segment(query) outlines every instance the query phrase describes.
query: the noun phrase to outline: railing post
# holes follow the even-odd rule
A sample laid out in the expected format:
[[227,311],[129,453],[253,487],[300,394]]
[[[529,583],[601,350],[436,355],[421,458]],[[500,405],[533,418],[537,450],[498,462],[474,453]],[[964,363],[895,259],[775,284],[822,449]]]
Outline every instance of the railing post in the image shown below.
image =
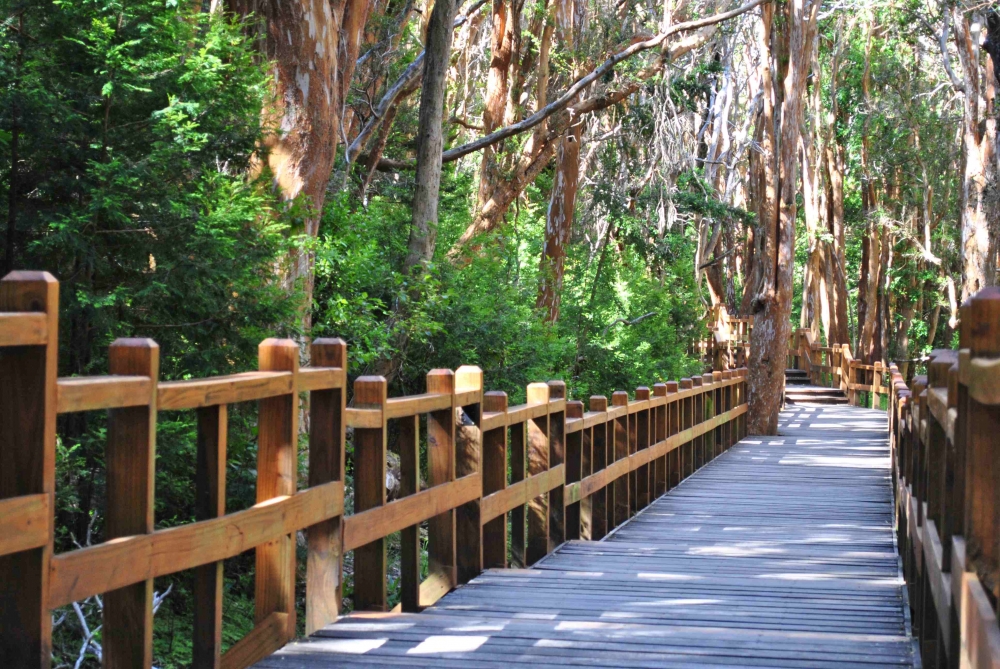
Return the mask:
[[[154,530],[155,448],[156,426],[156,386],[159,374],[159,346],[150,339],[118,339],[111,345],[109,353],[109,369],[111,374],[145,376],[151,377],[150,396],[144,405],[109,411],[106,461],[107,489],[106,536],[108,540],[133,535],[150,533]],[[103,653],[102,662],[104,667],[150,667],[152,663],[153,581],[149,580],[106,593],[103,608]]]
[[[582,479],[583,474],[584,444],[584,437],[586,430],[582,429],[565,435],[566,443],[565,480],[567,484],[578,482]],[[582,515],[582,500],[565,504],[565,540],[581,539]],[[579,401],[567,401],[566,406],[566,418],[583,419],[583,403]],[[587,525],[589,529],[589,517]]]
[[[562,481],[558,486],[549,491],[549,539],[548,552],[550,553],[565,540],[566,521],[565,516],[565,474]],[[565,463],[565,410],[555,411],[549,411],[549,469],[556,467]],[[566,383],[560,380],[554,380],[548,382],[550,400],[566,400]]]
[[[544,383],[532,383],[527,386],[527,401],[529,405],[546,404],[546,411],[540,416],[526,421],[527,437],[528,477],[543,473],[549,469],[549,419],[547,407],[549,400],[549,386]],[[528,507],[528,521],[526,555],[526,563],[530,566],[547,555],[549,548],[549,493],[543,493],[530,501]]]
[[[259,345],[259,367],[261,371],[292,372],[292,393],[262,400],[259,404],[258,458],[256,501],[260,503],[276,497],[295,494],[297,485],[298,406],[295,380],[299,367],[300,351],[297,343],[289,339],[267,339]],[[285,536],[256,548],[255,597],[255,621],[258,625],[274,613],[287,615],[285,639],[292,638],[295,633],[295,543],[291,534]]]
[[[356,379],[354,385],[354,408],[375,410],[381,412],[377,427],[356,428],[354,432],[354,476],[355,488],[354,511],[356,513],[386,505],[386,468],[387,434],[384,410],[387,396],[387,383],[385,378],[380,376],[364,376]],[[355,610],[386,611],[388,606],[386,575],[387,560],[385,538],[380,538],[355,549],[354,562],[354,593],[353,602]]]
[[[630,448],[629,427],[629,417],[627,412],[628,394],[624,391],[615,391],[612,395],[612,407],[626,407],[624,414],[614,418],[614,455],[613,462],[628,458]],[[629,472],[615,479],[614,489],[613,528],[628,520],[630,507],[630,493],[635,494],[630,489]]]
[[[980,554],[980,573],[991,573],[998,568],[1000,549],[997,536],[997,528],[1000,523],[1000,486],[995,485],[1000,466],[1000,450],[997,446],[997,436],[1000,432],[1000,405],[983,405],[967,394],[965,416],[967,423],[965,435],[968,457],[966,486],[966,539],[969,556]],[[1000,287],[983,288],[969,299],[967,308],[963,309],[963,321],[968,320],[968,326],[962,328],[962,334],[966,334],[969,358],[1000,356]],[[995,581],[991,584],[994,598],[1000,595],[1000,584]]]
[[[925,446],[928,452],[928,516],[937,526],[942,548],[942,570],[948,571],[950,562],[951,537],[954,532],[954,509],[949,507],[954,477],[954,454],[948,446],[945,426],[939,423],[932,411],[927,412],[927,442]],[[951,351],[934,351],[928,366],[928,386],[933,389],[947,389],[949,368],[957,358]],[[891,416],[892,408],[890,401],[889,411]]]
[[[455,403],[456,381],[454,372],[446,369],[434,369],[427,374],[426,383],[427,392],[450,395],[452,399],[450,408],[427,413],[428,484],[433,486],[454,481],[456,473],[456,407]],[[429,578],[438,578],[442,589],[451,589],[457,584],[456,561],[456,523],[454,510],[448,510],[428,520],[428,542]]]
[[12,272],[0,281],[0,312],[45,312],[46,331],[43,343],[28,346],[0,347],[0,443],[0,499],[43,494],[47,502],[48,539],[43,546],[0,556],[0,611],[0,665],[7,667],[46,668],[51,665],[51,620],[48,604],[49,565],[52,554],[55,472],[56,393],[58,350],[58,283],[50,274],[41,272]]
[[[483,432],[483,441],[482,484],[484,497],[495,492],[505,489],[507,481],[507,425]],[[505,513],[483,525],[483,567],[488,568],[507,568],[507,518]],[[483,395],[483,411],[490,413],[506,413],[508,406],[508,398],[505,392],[491,391]]]
[[[613,485],[609,482],[606,486],[602,487],[591,495],[591,540],[601,540],[608,532],[609,518],[613,513],[614,504]],[[592,432],[592,469],[594,474],[604,469],[613,461],[614,446],[613,441],[614,430],[604,421],[594,425]],[[591,396],[589,400],[589,411],[594,412],[606,412],[608,405],[607,398],[603,396]]]
[[[461,406],[456,408],[456,478],[481,473],[482,443],[481,425],[483,390],[483,371],[475,366],[461,366],[455,372],[456,393],[462,393],[465,397]],[[455,510],[457,583],[466,584],[482,572],[483,559],[482,548],[482,531],[480,519],[480,499],[465,503]]]
[[[339,516],[307,528],[306,633],[310,635],[336,619],[342,608],[343,558],[343,516]],[[345,463],[345,418],[346,396],[345,387],[312,392],[309,399],[310,421],[308,486],[312,487],[344,479]],[[342,339],[316,339],[311,346],[311,360],[314,367],[341,368],[347,375],[347,345]]]

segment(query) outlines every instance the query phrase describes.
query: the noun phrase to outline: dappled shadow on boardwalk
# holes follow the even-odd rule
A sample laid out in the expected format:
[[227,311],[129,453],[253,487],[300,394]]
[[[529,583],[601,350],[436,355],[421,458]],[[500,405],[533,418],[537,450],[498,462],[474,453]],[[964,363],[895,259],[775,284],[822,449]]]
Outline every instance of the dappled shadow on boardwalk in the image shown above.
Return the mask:
[[516,665],[536,667],[888,667],[913,666],[893,536],[889,462],[884,413],[851,407],[797,407],[783,414],[779,437],[748,438],[692,476],[602,542],[570,542],[530,570],[490,570],[422,614],[346,618],[258,665],[262,667],[389,666],[493,667]]

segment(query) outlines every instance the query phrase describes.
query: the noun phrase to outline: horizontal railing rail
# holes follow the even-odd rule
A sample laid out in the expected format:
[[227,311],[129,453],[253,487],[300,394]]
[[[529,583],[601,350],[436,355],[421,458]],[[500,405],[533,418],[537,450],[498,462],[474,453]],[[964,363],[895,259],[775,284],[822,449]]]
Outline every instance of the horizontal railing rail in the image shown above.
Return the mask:
[[997,532],[1000,519],[997,479],[1000,462],[1000,288],[986,288],[961,307],[960,350],[933,350],[924,375],[915,376],[908,387],[895,365],[891,366],[892,386],[890,413],[898,540],[913,616],[914,635],[919,638],[924,667],[1000,667],[1000,630],[997,619],[997,604],[1000,599],[1000,544]]
[[[567,539],[599,539],[746,435],[746,369],[729,370],[614,394],[589,398],[588,405],[567,398],[563,381],[529,384],[524,405],[510,406],[503,392],[484,392],[483,372],[474,366],[428,372],[426,393],[389,399],[384,377],[361,376],[348,384],[347,345],[339,339],[319,339],[310,344],[310,367],[300,367],[301,347],[292,340],[268,339],[260,344],[258,371],[203,379],[163,382],[159,377],[159,346],[150,339],[119,339],[110,346],[108,376],[57,378],[58,283],[46,273],[14,272],[0,282],[0,657],[8,667],[46,667],[51,659],[52,610],[97,595],[103,596],[102,661],[107,666],[152,666],[153,579],[194,570],[193,666],[242,669],[290,641],[296,632],[296,534],[305,532],[305,629],[312,633],[342,613],[345,552],[354,551],[354,609],[388,611],[388,537],[400,533],[400,610],[418,611],[490,567],[531,566]],[[56,416],[82,411],[107,411],[105,541],[55,555],[54,538]],[[155,529],[154,504],[157,418],[160,411],[196,411],[195,521],[166,529]],[[229,405],[258,402],[256,505],[238,512],[225,509]],[[255,551],[255,628],[222,653],[223,560]],[[299,415],[308,392],[308,462],[300,490]],[[400,491],[389,501],[385,479],[390,441],[400,458]],[[353,467],[353,509],[344,509],[347,464]],[[427,524],[427,576],[422,573],[421,525]],[[347,463],[346,430],[352,430],[353,462]]]

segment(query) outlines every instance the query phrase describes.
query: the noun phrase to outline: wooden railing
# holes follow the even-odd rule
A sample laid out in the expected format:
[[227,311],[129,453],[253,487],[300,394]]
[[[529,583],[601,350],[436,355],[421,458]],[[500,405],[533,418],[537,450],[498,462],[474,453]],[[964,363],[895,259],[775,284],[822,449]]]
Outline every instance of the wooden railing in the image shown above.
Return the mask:
[[940,350],[932,352],[926,375],[914,377],[910,388],[893,364],[890,422],[896,491],[898,540],[913,613],[914,634],[919,637],[924,667],[1000,667],[1000,631],[996,613],[1000,595],[1000,505],[998,479],[1000,472],[1000,288],[987,288],[971,298],[961,309],[960,351]]
[[[47,667],[51,658],[51,611],[87,597],[103,594],[103,665],[150,668],[152,660],[153,579],[194,569],[193,667],[245,668],[280,647],[296,634],[296,532],[306,531],[305,630],[312,633],[341,614],[344,553],[354,550],[354,609],[387,610],[387,536],[401,532],[401,610],[418,610],[489,567],[533,565],[566,539],[599,539],[745,435],[746,370],[731,370],[637,389],[632,400],[624,391],[590,398],[588,412],[580,401],[569,401],[562,381],[529,384],[526,404],[509,407],[505,393],[483,391],[483,372],[473,367],[428,372],[426,394],[388,399],[384,377],[356,378],[351,407],[347,407],[347,349],[340,339],[321,339],[311,343],[311,367],[300,367],[300,347],[292,340],[268,339],[259,345],[259,371],[206,379],[160,382],[158,345],[150,339],[120,339],[109,348],[109,376],[57,379],[58,284],[48,273],[14,272],[0,282],[0,667]],[[108,411],[106,542],[54,555],[56,416],[62,412]],[[154,529],[155,427],[159,410],[193,410],[197,413],[196,521],[168,529]],[[225,510],[227,405],[258,401],[257,505],[231,514]],[[222,560],[255,550],[255,628],[222,654]],[[306,488],[299,490],[299,400],[307,392],[310,415]],[[386,466],[390,432],[401,461],[401,498],[387,501]],[[345,515],[346,430],[353,427],[354,510]],[[427,521],[429,577],[421,579],[420,525]],[[427,489],[420,490],[421,443],[426,442]]]
[[852,406],[867,405],[877,408],[881,408],[881,398],[888,395],[890,389],[887,383],[888,368],[880,362],[870,365],[855,360],[848,344],[835,344],[825,347],[816,342],[810,329],[804,328],[793,332],[789,345],[787,366],[791,369],[799,369],[808,372],[811,384],[842,389]]
[[716,370],[733,369],[746,366],[749,357],[750,337],[753,326],[753,317],[731,317],[724,305],[719,305],[709,310],[707,320],[711,333],[709,337],[696,343],[697,349],[696,354],[705,362],[706,366]]

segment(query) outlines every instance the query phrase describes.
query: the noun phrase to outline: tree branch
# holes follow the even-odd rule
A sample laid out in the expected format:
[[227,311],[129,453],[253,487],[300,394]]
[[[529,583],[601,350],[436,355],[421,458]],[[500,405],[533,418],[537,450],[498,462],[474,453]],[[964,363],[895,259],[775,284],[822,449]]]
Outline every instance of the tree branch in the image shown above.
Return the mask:
[[[422,77],[425,51],[421,52],[400,76],[387,90],[373,111],[372,115],[356,137],[345,151],[345,161],[348,167],[354,162],[370,136],[382,121],[389,108],[396,103],[401,94]],[[465,12],[457,16],[452,27],[458,27],[463,24],[486,3],[486,0],[478,0]],[[382,169],[381,160],[378,169]]]
[[579,79],[558,98],[530,116],[517,123],[507,126],[476,140],[444,152],[442,158],[444,162],[450,162],[492,145],[512,136],[533,128],[555,113],[564,109],[590,84],[612,71],[616,65],[639,53],[661,46],[666,39],[672,35],[701,28],[725,21],[745,13],[769,0],[753,0],[735,9],[704,18],[677,24],[650,39],[638,42],[608,58],[604,63]]
[[656,315],[657,315],[657,312],[649,312],[631,320],[624,318],[616,319],[605,328],[602,333],[602,338],[607,335],[611,328],[619,324],[631,326]]

